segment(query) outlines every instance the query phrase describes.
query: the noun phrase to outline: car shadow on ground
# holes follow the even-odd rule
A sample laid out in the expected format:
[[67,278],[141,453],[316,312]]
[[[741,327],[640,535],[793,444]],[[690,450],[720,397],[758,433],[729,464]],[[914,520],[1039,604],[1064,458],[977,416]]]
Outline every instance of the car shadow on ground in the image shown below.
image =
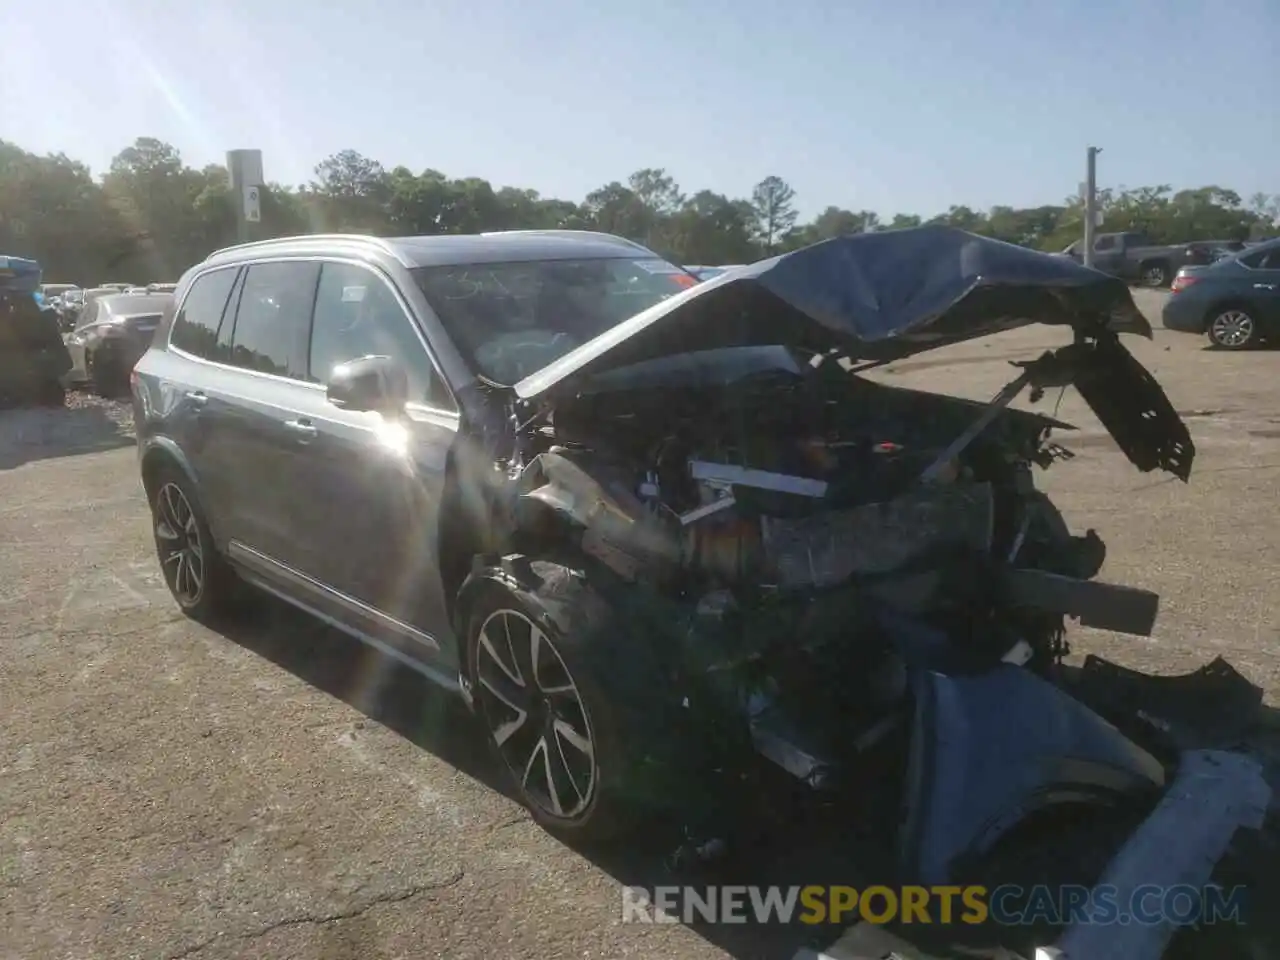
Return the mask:
[[[485,736],[458,697],[438,688],[421,675],[273,598],[254,596],[252,616],[241,616],[218,626],[220,635],[283,668],[318,690],[342,700],[365,715],[491,789],[515,800],[488,748]],[[844,884],[856,886],[883,881],[884,874],[864,863],[859,870],[840,851],[829,830],[819,831],[813,822],[797,822],[788,827],[775,828],[750,840],[735,855],[713,864],[674,865],[670,859],[682,840],[678,825],[655,823],[646,831],[643,845],[575,846],[575,850],[617,880],[621,888],[675,885],[769,885]],[[843,926],[696,924],[687,925],[736,960],[790,959],[800,947],[822,948],[837,938]],[[382,678],[376,685],[368,683],[369,676]]]
[[76,407],[20,407],[0,408],[0,470],[12,469],[30,462],[106,451],[136,445],[135,437],[102,406],[80,406]]
[[[320,691],[343,700],[368,717],[492,789],[514,799],[489,751],[483,733],[457,697],[439,689],[419,674],[273,598],[254,597],[254,615],[223,624],[219,632],[229,640],[283,668]],[[673,864],[670,856],[681,842],[679,826],[655,824],[641,845],[574,848],[625,887],[736,885],[767,886],[845,885],[863,889],[893,875],[882,840],[858,833],[858,809],[840,809],[814,820],[808,807],[789,819],[786,807],[777,809],[761,831],[738,845],[729,856],[710,863]],[[838,939],[845,925],[706,924],[695,920],[684,925],[736,960],[789,960],[802,948],[820,950]],[[1280,903],[1280,826],[1236,838],[1246,856],[1237,856],[1230,876],[1214,877],[1226,887],[1241,883],[1251,888],[1249,904]],[[1246,929],[1225,934],[1234,942],[1218,956],[1280,956],[1280,917],[1269,917],[1264,907]],[[1272,788],[1280,795],[1280,711],[1259,706],[1248,744],[1266,763]],[[930,933],[898,927],[892,935],[901,938],[898,956],[927,958],[962,955],[942,947],[936,926]],[[1187,688],[1187,715],[1205,712],[1204,692]],[[980,948],[968,936],[964,956],[1009,956]],[[1197,942],[1169,956],[1201,957],[1204,944]],[[1214,746],[1239,747],[1229,732],[1220,732]],[[366,681],[371,675],[382,678],[375,686]]]

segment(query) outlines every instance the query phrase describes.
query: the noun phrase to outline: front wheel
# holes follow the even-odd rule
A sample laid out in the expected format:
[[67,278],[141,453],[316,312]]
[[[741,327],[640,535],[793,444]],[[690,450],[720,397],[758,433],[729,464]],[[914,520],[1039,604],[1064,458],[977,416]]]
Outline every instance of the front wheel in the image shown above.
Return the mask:
[[1242,350],[1254,346],[1258,339],[1258,325],[1250,314],[1240,307],[1232,306],[1215,311],[1207,324],[1207,336],[1212,345],[1225,350]]
[[589,584],[585,575],[556,560],[529,559],[518,577],[507,575],[483,579],[467,601],[465,671],[475,711],[511,789],[540,825],[566,838],[593,841],[612,839],[629,831],[641,816],[670,801],[674,788],[658,755],[671,748],[673,728],[664,718],[663,699],[669,689],[651,657],[653,637],[636,637],[631,621]]

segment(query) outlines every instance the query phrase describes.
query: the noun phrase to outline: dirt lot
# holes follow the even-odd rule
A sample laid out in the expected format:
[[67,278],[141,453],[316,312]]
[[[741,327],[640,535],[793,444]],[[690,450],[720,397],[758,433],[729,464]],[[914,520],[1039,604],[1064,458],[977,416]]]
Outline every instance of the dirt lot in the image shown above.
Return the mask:
[[[516,805],[491,788],[483,751],[449,704],[416,680],[342,638],[267,604],[257,621],[224,637],[177,616],[158,576],[132,451],[119,408],[83,401],[68,413],[0,413],[0,839],[0,958],[233,958],[359,960],[399,957],[600,958],[786,957],[799,945],[791,934],[619,925],[619,883],[655,883],[656,862],[599,863],[567,849],[534,827]],[[1058,413],[1085,428],[1067,442],[1079,455],[1044,477],[1074,527],[1096,527],[1111,546],[1104,577],[1158,590],[1165,596],[1158,638],[1146,641],[1076,633],[1077,647],[1156,672],[1186,671],[1221,653],[1275,698],[1280,692],[1280,606],[1272,600],[1280,559],[1280,389],[1276,353],[1207,353],[1198,338],[1160,335],[1134,350],[1160,378],[1192,428],[1200,453],[1191,485],[1134,472],[1072,395]],[[1032,357],[1054,335],[1019,333],[953,350],[950,367],[939,353],[884,373],[890,380],[984,398],[1011,375],[1006,360]]]

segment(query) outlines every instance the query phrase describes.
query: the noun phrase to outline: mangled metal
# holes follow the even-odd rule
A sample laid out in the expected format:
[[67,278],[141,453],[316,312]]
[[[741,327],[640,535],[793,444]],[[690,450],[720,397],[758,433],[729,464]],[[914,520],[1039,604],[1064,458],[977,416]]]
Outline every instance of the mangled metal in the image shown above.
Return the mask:
[[[518,535],[575,554],[623,592],[639,617],[667,619],[652,641],[673,664],[668,679],[639,695],[694,711],[724,749],[744,752],[681,775],[731,780],[735,764],[759,760],[816,793],[834,793],[861,775],[866,756],[900,736],[907,756],[897,829],[902,871],[912,880],[943,884],[1019,822],[1060,804],[1155,806],[1168,781],[1190,770],[1109,722],[1126,711],[1078,697],[1064,680],[1065,620],[1140,636],[1153,632],[1159,598],[1148,591],[1098,581],[1107,547],[1095,530],[1074,534],[1032,475],[1072,456],[1052,437],[1074,427],[1008,406],[1025,391],[1036,402],[1050,389],[1075,387],[1134,467],[1188,479],[1196,452],[1189,433],[1157,382],[1120,343],[1116,332],[1151,333],[1122,284],[1071,263],[942,228],[832,241],[700,284],[571,352],[512,389],[519,436],[501,467],[511,484]],[[1020,364],[1011,382],[986,405],[872,382],[837,360],[893,358],[1028,323],[1062,324],[1074,342]],[[1242,774],[1231,782],[1251,796],[1260,788]]]

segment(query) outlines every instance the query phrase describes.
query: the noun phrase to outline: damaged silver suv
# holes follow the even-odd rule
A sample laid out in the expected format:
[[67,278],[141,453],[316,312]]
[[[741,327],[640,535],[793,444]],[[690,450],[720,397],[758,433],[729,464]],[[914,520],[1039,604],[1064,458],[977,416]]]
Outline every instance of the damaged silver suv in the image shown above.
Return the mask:
[[[610,235],[557,231],[395,239],[316,235],[227,248],[189,270],[132,382],[143,481],[152,510],[158,558],[177,604],[196,618],[218,614],[245,581],[279,596],[460,692],[485,728],[514,790],[543,825],[568,835],[615,834],[642,813],[672,813],[704,833],[743,795],[774,778],[835,801],[893,783],[887,823],[908,882],[948,883],[1026,822],[1063,810],[1095,810],[1157,832],[1172,803],[1194,821],[1160,863],[1180,883],[1221,856],[1227,840],[1267,802],[1256,764],[1231,754],[1178,753],[1088,698],[1061,674],[1065,619],[1139,635],[1153,628],[1155,595],[1097,581],[1106,549],[1093,530],[1076,536],[1032,476],[1071,454],[1051,438],[1070,425],[1008,406],[1018,394],[1074,385],[1136,469],[1189,478],[1195,448],[1161,388],[1120,343],[1119,333],[1152,335],[1123,283],[1068,261],[946,228],[928,227],[832,240],[700,282],[646,249]],[[1034,322],[1060,326],[1069,344],[1025,363],[991,405],[878,384],[860,375],[869,366]],[[1228,793],[1250,802],[1213,805]]]

